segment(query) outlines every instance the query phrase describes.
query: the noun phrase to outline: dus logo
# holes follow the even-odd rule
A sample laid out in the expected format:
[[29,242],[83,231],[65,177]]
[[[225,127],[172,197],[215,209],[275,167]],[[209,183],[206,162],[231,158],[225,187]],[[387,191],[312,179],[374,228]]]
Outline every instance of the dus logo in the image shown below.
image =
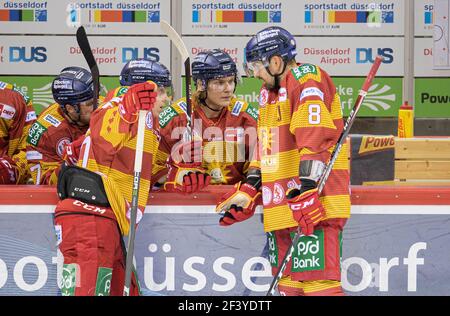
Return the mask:
[[374,52],[374,49],[370,48],[357,48],[356,51],[356,62],[359,63],[373,63],[375,59],[375,58],[378,54],[384,58],[383,63],[387,64],[391,64],[394,60],[393,52],[394,52],[392,48],[378,48],[376,52]]
[[9,62],[37,62],[41,63],[46,61],[47,57],[46,53],[47,49],[44,47],[38,46],[40,47],[14,47],[9,47]]
[[159,49],[155,47],[143,48],[142,51],[142,55],[140,56],[139,52],[140,48],[124,47],[122,49],[122,62],[125,63],[132,59],[143,58],[158,62],[160,59],[159,53]]

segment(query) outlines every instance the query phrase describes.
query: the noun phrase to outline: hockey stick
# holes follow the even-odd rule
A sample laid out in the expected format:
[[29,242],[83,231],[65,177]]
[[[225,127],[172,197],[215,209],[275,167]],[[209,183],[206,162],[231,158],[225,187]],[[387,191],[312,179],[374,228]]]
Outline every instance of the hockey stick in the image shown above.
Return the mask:
[[[331,159],[326,167],[318,185],[318,193],[320,194],[329,176],[333,166],[337,158],[348,135],[352,125],[363,101],[367,93],[382,61],[383,60],[381,56],[377,56],[361,89],[353,107],[347,119],[342,132],[331,155]],[[274,295],[277,286],[289,261],[290,261],[293,251],[299,240],[301,234],[297,231],[287,252],[271,284],[266,296],[270,296]]]
[[191,91],[191,70],[190,59],[188,51],[185,44],[180,36],[173,28],[169,23],[164,20],[160,20],[160,25],[162,29],[176,47],[180,54],[184,63],[185,73],[185,82],[186,108],[186,113],[188,118],[187,125],[187,137],[190,137],[189,142],[192,138],[192,130],[193,118],[192,114]]
[[79,46],[86,61],[90,69],[91,75],[92,73],[94,92],[94,109],[97,109],[100,87],[100,78],[99,69],[89,43],[86,32],[83,26],[80,26],[77,30],[76,34],[76,38]]
[[140,110],[139,114],[136,147],[134,168],[133,188],[130,215],[130,229],[129,231],[125,273],[125,281],[123,295],[125,296],[129,296],[131,280],[131,276],[133,268],[134,243],[135,241],[136,225],[138,206],[138,200],[142,165],[145,128],[145,119],[148,111]]

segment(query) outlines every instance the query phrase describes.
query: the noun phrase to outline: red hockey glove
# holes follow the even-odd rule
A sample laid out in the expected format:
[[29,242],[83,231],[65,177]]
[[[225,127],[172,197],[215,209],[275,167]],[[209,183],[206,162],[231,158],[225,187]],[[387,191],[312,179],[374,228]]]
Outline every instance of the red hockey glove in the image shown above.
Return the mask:
[[79,157],[81,146],[85,138],[85,135],[83,135],[71,143],[68,144],[64,146],[63,158],[65,162],[66,161],[67,165],[76,165],[79,158]]
[[152,81],[148,81],[136,84],[131,86],[124,95],[121,102],[119,106],[120,112],[123,118],[129,122],[133,122],[137,119],[137,115],[140,110],[144,110],[148,111],[152,109],[155,103],[157,95],[157,85]]
[[15,163],[9,157],[5,156],[0,158],[0,184],[16,184],[16,182],[18,178],[18,172]]
[[202,140],[196,140],[192,142],[181,143],[175,146],[174,147],[171,154],[171,161],[166,183],[165,183],[164,187],[166,191],[173,191],[185,193],[192,193],[197,192],[205,188],[209,185],[211,178],[209,174],[207,174],[205,169],[201,167],[202,161]]
[[301,191],[295,188],[288,190],[286,194],[289,207],[291,208],[294,219],[298,222],[302,232],[305,235],[311,235],[314,231],[314,227],[321,221],[325,218],[325,212],[322,204],[319,199],[318,193],[318,189],[316,188],[306,191],[300,194]]
[[171,165],[168,174],[167,179],[164,185],[164,190],[171,192],[194,193],[199,191],[205,188],[209,185],[211,179],[210,175],[206,173],[204,169],[193,164],[179,164],[175,165]]
[[224,195],[219,203],[216,207],[216,212],[223,214],[218,223],[222,226],[228,226],[234,224],[234,223],[243,221],[249,218],[254,214],[257,204],[257,200],[261,193],[256,188],[249,184],[240,182],[235,184],[233,190]]

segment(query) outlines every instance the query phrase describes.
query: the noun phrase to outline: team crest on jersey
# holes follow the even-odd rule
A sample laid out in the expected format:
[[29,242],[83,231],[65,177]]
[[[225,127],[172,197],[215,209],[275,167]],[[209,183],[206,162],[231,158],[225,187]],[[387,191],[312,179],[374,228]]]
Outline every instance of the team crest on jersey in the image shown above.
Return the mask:
[[60,121],[53,116],[49,114],[47,114],[44,118],[45,121],[56,127],[58,127],[61,123]]
[[231,114],[235,116],[239,116],[239,114],[244,104],[243,102],[239,101],[237,101],[234,106],[231,112]]
[[272,200],[272,191],[267,186],[263,186],[262,189],[262,193],[263,205],[266,206],[270,204]]
[[64,149],[65,145],[67,145],[71,143],[71,139],[66,137],[65,137],[63,138],[62,138],[57,142],[56,149],[58,156],[62,158],[63,157]]
[[145,122],[148,129],[153,129],[153,116],[151,111],[147,111],[149,112],[146,115]]
[[282,102],[287,100],[287,91],[285,87],[281,87],[278,92],[279,100],[279,102]]
[[268,100],[268,90],[266,89],[262,89],[260,93],[259,104],[262,108],[263,107],[267,104]]
[[0,117],[8,120],[14,119],[13,118],[16,112],[15,108],[11,107],[11,106],[6,104],[0,103]]
[[284,200],[285,196],[285,192],[282,186],[278,183],[277,182],[274,186],[273,199],[273,203],[275,204],[279,204]]

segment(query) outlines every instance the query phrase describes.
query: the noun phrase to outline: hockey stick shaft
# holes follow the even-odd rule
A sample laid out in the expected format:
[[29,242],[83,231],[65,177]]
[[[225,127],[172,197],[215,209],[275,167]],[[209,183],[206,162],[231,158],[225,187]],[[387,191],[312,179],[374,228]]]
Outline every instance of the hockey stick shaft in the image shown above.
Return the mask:
[[187,133],[188,141],[193,139],[192,130],[193,119],[193,115],[191,97],[192,93],[191,84],[191,66],[190,57],[187,49],[185,44],[180,36],[167,21],[161,19],[160,24],[162,29],[172,42],[175,46],[179,52],[182,58],[184,64],[185,74],[185,85],[186,107],[186,113],[188,118],[187,123]]
[[100,78],[99,69],[94,56],[90,45],[88,39],[86,32],[83,26],[80,26],[77,30],[76,34],[77,42],[88,65],[93,78],[94,96],[94,109],[97,108],[99,96],[100,86]]
[[129,231],[125,273],[125,281],[123,295],[128,297],[130,292],[131,278],[133,267],[134,246],[135,240],[136,228],[138,205],[140,182],[141,175],[144,144],[145,126],[145,119],[148,112],[143,110],[139,111],[138,125],[135,156],[133,185],[131,206],[130,215],[130,227]]
[[[347,137],[362,103],[368,91],[382,61],[383,60],[381,56],[377,56],[361,89],[353,107],[347,119],[342,132],[333,151],[329,162],[319,182],[318,187],[319,195],[323,189],[332,169],[335,162]],[[295,246],[298,242],[300,237],[300,233],[296,232],[289,248],[287,251],[279,268],[273,279],[266,296],[272,296],[275,292],[275,290],[292,256]]]

